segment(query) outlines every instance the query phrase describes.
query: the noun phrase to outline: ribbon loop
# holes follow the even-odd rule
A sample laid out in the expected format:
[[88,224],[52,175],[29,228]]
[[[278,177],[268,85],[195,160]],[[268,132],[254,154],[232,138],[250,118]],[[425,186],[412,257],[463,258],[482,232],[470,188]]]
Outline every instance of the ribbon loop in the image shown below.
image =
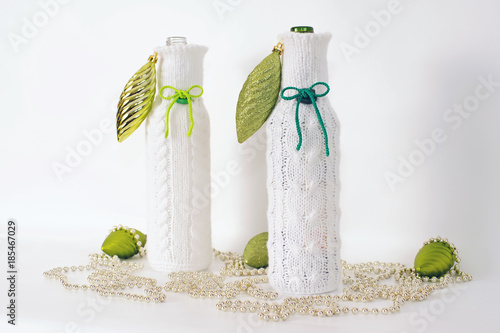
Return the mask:
[[[281,92],[281,97],[285,100],[290,100],[297,99],[295,117],[296,127],[299,139],[299,141],[296,149],[300,150],[302,143],[302,132],[300,127],[299,112],[299,106],[303,100],[307,100],[306,104],[313,104],[319,124],[320,124],[324,136],[326,156],[329,156],[328,137],[326,129],[322,118],[319,110],[316,103],[316,99],[319,97],[322,97],[328,94],[330,90],[330,88],[327,83],[323,82],[316,82],[308,88],[304,88],[300,89],[292,86],[284,88]],[[319,85],[323,85],[326,89],[326,91],[318,95],[313,88]],[[294,94],[289,96],[285,96],[285,92],[288,90],[293,90],[298,92]]]
[[[166,100],[172,100],[169,105],[166,112],[166,127],[165,138],[167,138],[169,133],[169,118],[170,112],[173,106],[176,102],[180,104],[188,104],[189,112],[190,126],[187,135],[188,137],[191,136],[194,124],[193,114],[192,109],[192,99],[200,97],[203,93],[203,88],[198,85],[193,85],[186,91],[175,88],[171,86],[165,86],[160,89],[159,93],[160,97]],[[171,89],[175,91],[175,94],[165,97],[162,92],[166,89]],[[200,88],[200,93],[195,95],[191,94],[190,91],[195,88]]]

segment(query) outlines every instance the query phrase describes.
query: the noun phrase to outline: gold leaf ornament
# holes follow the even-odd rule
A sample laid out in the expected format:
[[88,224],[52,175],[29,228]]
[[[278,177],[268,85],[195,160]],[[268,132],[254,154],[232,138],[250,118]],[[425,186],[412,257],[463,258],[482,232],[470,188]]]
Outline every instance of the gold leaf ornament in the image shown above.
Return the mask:
[[249,75],[240,92],[237,105],[236,116],[236,123],[238,142],[242,143],[252,136],[265,122],[271,113],[276,103],[279,96],[281,81],[281,61],[280,56],[283,51],[283,43],[278,43],[273,49],[272,53],[263,60]]
[[123,91],[120,97],[116,119],[117,133],[118,141],[122,142],[132,134],[141,124],[151,111],[156,92],[156,69],[155,65],[157,61],[157,52],[150,56],[147,63],[143,66],[130,78]]

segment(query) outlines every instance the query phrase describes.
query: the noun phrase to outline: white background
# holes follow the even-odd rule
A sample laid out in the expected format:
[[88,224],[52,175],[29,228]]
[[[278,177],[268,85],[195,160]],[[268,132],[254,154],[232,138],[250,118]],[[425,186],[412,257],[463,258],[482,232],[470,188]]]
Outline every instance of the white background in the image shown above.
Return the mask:
[[[128,331],[143,329],[153,332],[202,330],[235,332],[314,328],[320,330],[406,332],[471,331],[496,325],[494,314],[500,307],[490,299],[500,294],[496,276],[499,272],[500,168],[500,87],[496,87],[473,111],[451,121],[449,108],[472,100],[481,77],[500,83],[499,1],[488,0],[462,1],[401,0],[381,27],[374,14],[391,7],[390,1],[263,1],[259,0],[109,1],[59,1],[57,6],[42,6],[52,0],[0,2],[0,102],[0,185],[1,257],[6,257],[5,232],[9,217],[18,222],[19,276],[19,324],[14,331],[64,332],[67,322],[76,323],[77,332]],[[44,281],[42,271],[57,266],[85,263],[87,253],[97,252],[108,229],[118,223],[147,231],[144,125],[122,144],[116,141],[114,122],[118,97],[130,76],[145,63],[155,46],[162,45],[168,36],[185,35],[189,42],[209,46],[205,61],[204,101],[211,116],[212,131],[213,209],[213,246],[221,250],[242,251],[250,236],[266,230],[265,150],[263,143],[253,139],[243,147],[237,143],[234,117],[238,93],[247,75],[278,41],[276,36],[295,25],[312,25],[317,32],[332,32],[328,56],[330,100],[341,122],[341,217],[342,257],[351,262],[378,260],[401,262],[409,266],[424,240],[440,234],[458,245],[463,261],[461,267],[476,278],[441,310],[438,295],[434,295],[433,319],[418,317],[432,303],[410,304],[398,315],[385,317],[297,318],[278,324],[249,321],[249,315],[218,313],[210,302],[194,301],[180,295],[169,296],[167,303],[155,306],[115,300],[98,311],[92,320],[76,312],[79,305],[95,295],[64,291],[53,281]],[[53,164],[65,164],[69,150],[76,150],[86,139],[85,132],[97,130],[103,135],[81,161],[58,176]],[[397,174],[403,159],[419,158],[421,162],[391,187],[386,178],[388,172]],[[441,129],[446,139],[423,156],[416,143],[431,139],[434,129]],[[230,161],[237,161],[239,172],[228,178],[223,176]],[[6,285],[2,276],[1,304],[6,304]],[[357,53],[347,54],[348,45],[357,48]],[[111,130],[99,128],[102,123],[111,123]],[[363,42],[359,30],[371,34]]]

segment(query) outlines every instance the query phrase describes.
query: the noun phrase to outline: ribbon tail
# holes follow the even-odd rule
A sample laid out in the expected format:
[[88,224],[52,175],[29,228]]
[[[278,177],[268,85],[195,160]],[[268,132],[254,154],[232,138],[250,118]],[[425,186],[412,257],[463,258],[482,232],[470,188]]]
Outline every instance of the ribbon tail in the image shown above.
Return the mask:
[[173,106],[179,97],[177,95],[171,102],[168,107],[166,113],[166,125],[165,138],[167,138],[169,134],[169,118],[170,112]]
[[299,113],[299,108],[302,98],[301,96],[297,98],[296,110],[295,117],[296,127],[299,140],[296,150],[299,151],[301,147],[302,143],[302,135],[300,126]]
[[187,135],[189,137],[191,136],[194,125],[193,113],[192,108],[192,101],[190,96],[188,96],[187,98],[188,100],[189,116],[190,122],[190,126]]
[[325,144],[325,150],[327,158],[329,156],[328,137],[326,129],[320,113],[315,100],[312,97],[312,103],[314,107],[317,117],[323,132]]

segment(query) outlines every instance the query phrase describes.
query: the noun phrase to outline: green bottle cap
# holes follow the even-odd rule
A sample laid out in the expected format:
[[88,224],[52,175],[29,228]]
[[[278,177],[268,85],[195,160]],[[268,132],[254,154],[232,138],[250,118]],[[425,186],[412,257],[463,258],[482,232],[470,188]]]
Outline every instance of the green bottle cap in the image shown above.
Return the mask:
[[291,32],[302,33],[314,33],[314,28],[309,26],[295,26],[290,29]]

